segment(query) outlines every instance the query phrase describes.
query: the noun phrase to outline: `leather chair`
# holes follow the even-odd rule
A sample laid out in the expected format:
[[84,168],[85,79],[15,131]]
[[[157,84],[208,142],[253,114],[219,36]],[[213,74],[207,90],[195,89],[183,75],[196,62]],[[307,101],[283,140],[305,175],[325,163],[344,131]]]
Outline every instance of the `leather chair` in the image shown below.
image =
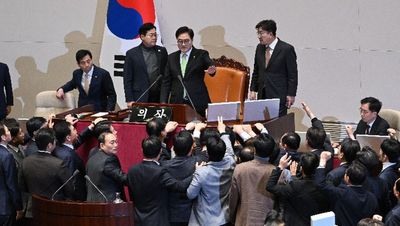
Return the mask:
[[216,73],[213,78],[206,73],[205,80],[204,80],[208,90],[210,98],[212,103],[225,102],[241,101],[243,103],[247,96],[248,87],[249,81],[249,67],[245,66],[239,62],[234,61],[233,59],[229,59],[222,55],[220,58],[214,60],[217,69]]
[[70,92],[66,93],[65,92],[64,100],[61,100],[56,97],[56,91],[42,91],[36,95],[36,105],[35,116],[39,116],[47,118],[51,113],[56,114],[60,113],[76,108],[76,102],[74,94]]
[[400,138],[400,111],[395,110],[391,109],[381,109],[379,113],[379,115],[389,123],[390,128],[392,128],[396,130],[396,135],[399,140]]

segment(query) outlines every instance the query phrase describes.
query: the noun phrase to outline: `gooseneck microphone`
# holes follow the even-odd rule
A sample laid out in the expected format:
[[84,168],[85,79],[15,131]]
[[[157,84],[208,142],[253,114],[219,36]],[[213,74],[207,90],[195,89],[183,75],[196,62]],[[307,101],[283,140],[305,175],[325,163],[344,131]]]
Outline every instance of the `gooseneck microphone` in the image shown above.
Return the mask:
[[51,200],[54,200],[54,196],[64,187],[68,184],[68,182],[72,180],[80,171],[78,170],[79,169],[75,170],[73,174],[57,189],[53,194],[51,197]]
[[180,82],[189,100],[191,105],[196,112],[197,112],[197,109],[196,109],[194,104],[185,86],[183,82],[182,77],[181,75],[177,75],[178,79]]
[[162,74],[160,74],[152,84],[138,97],[140,98],[136,98],[138,99],[133,102],[135,102],[139,101],[144,95],[148,93],[151,88],[155,85],[162,76]]
[[86,175],[84,176],[87,181],[102,195],[106,202],[108,202],[108,200],[106,196],[104,194],[92,181],[88,175]]

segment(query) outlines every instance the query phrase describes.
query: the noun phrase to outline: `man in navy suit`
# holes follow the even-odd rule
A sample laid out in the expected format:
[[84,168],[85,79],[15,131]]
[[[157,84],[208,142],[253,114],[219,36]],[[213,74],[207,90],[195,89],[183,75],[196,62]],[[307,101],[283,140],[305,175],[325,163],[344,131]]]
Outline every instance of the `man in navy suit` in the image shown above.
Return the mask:
[[8,66],[5,64],[0,62],[0,120],[4,119],[11,111],[11,107],[13,104],[13,94],[11,80]]
[[8,142],[11,141],[11,136],[10,132],[6,126],[0,123],[0,182],[0,225],[12,226],[15,221],[16,215],[18,219],[22,217],[22,202],[21,195],[20,191],[18,187],[17,176],[17,170],[15,161],[13,155],[8,151],[7,146]]
[[94,110],[98,112],[101,111],[112,111],[115,109],[116,99],[116,93],[114,87],[113,82],[110,75],[108,71],[94,65],[92,61],[92,53],[88,50],[79,50],[76,54],[76,60],[79,68],[73,72],[73,78],[68,82],[57,90],[56,98],[63,99],[65,93],[77,88],[79,91],[78,107],[90,104],[94,105]]
[[380,160],[383,164],[383,166],[379,176],[382,179],[386,182],[389,189],[391,204],[391,208],[395,206],[398,201],[393,192],[393,188],[397,179],[398,179],[400,175],[398,170],[399,166],[398,160],[400,156],[400,144],[397,140],[391,139],[387,139],[382,142],[380,147],[379,156]]
[[156,27],[151,23],[144,23],[139,29],[140,38],[143,42],[138,46],[127,51],[124,66],[124,85],[125,97],[128,107],[132,106],[132,102],[147,102],[156,103],[160,102],[160,98],[161,76],[164,72],[167,61],[168,54],[165,48],[160,46],[156,45],[157,39]]
[[193,40],[194,34],[193,30],[185,26],[177,29],[175,34],[179,50],[173,53],[168,56],[168,61],[162,83],[160,101],[163,103],[187,104],[193,107],[191,103],[190,97],[196,110],[200,115],[205,116],[205,111],[211,101],[204,80],[205,72],[212,76],[216,74],[216,69],[212,60],[211,60],[207,51],[193,47]]
[[298,78],[296,55],[294,47],[276,37],[276,33],[277,27],[275,21],[271,20],[263,20],[256,25],[257,34],[260,42],[256,49],[254,65],[254,69],[251,82],[249,98],[253,100],[258,99],[280,98],[280,104],[279,115],[282,116],[287,114],[287,108],[290,108],[294,103],[297,90]]

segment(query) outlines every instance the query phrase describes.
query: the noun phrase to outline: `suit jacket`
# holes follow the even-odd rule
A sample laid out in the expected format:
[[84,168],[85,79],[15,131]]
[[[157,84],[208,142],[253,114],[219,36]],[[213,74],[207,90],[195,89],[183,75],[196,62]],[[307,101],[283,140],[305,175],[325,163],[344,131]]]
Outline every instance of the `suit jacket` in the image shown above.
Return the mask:
[[372,193],[376,198],[378,202],[378,208],[377,208],[375,213],[380,215],[384,217],[389,211],[391,207],[390,206],[390,201],[389,190],[393,189],[388,187],[385,181],[378,176],[372,176],[368,174],[363,185],[363,188],[368,191]]
[[229,206],[230,222],[236,225],[249,226],[263,226],[266,216],[273,208],[274,203],[273,199],[273,195],[264,189],[270,176],[272,171],[275,167],[266,160],[255,156],[254,160],[242,163],[237,165],[234,171],[230,191]]
[[0,62],[0,120],[4,119],[6,116],[6,107],[8,106],[12,106],[13,104],[13,95],[11,79],[8,66],[5,64]]
[[272,172],[266,187],[268,191],[276,195],[283,200],[284,206],[284,219],[287,226],[292,226],[310,225],[310,217],[313,215],[325,212],[329,210],[329,204],[326,197],[321,192],[318,188],[316,182],[313,177],[295,178],[288,184],[277,184],[282,171],[277,167]]
[[296,96],[298,80],[298,75],[296,58],[297,58],[294,47],[291,45],[278,39],[277,43],[269,61],[267,69],[265,66],[265,58],[266,46],[259,44],[256,49],[254,64],[254,71],[253,71],[250,89],[252,91],[258,92],[258,99],[280,98],[280,113],[284,110],[286,110],[285,103],[286,105],[286,96]]
[[0,145],[0,216],[10,215],[14,214],[16,210],[22,210],[22,204],[21,193],[18,187],[17,174],[17,170],[14,158],[13,156],[4,146]]
[[398,164],[394,164],[384,169],[379,175],[380,178],[384,181],[385,181],[389,190],[389,195],[390,201],[391,203],[390,208],[394,207],[397,203],[398,201],[393,192],[393,188],[396,180],[399,178],[399,174],[398,170],[399,166]]
[[129,169],[128,176],[128,187],[130,196],[135,204],[134,217],[135,221],[134,224],[138,226],[151,226],[155,225],[164,226],[169,226],[168,216],[167,201],[168,196],[167,189],[162,185],[161,178],[162,167],[156,163],[151,161],[143,161],[142,163],[135,165]]
[[93,65],[94,68],[89,88],[89,92],[87,95],[82,85],[82,79],[83,71],[80,69],[78,69],[73,72],[73,76],[71,80],[61,87],[65,91],[63,92],[68,92],[76,88],[79,92],[78,107],[80,107],[89,104],[95,105],[94,106],[95,111],[112,111],[115,109],[116,99],[116,94],[112,80],[109,72],[97,66]]
[[326,197],[328,197],[330,202],[333,207],[333,211],[335,214],[336,224],[345,226],[349,225],[357,225],[358,221],[364,218],[371,218],[375,214],[378,207],[378,202],[375,196],[360,186],[349,186],[341,184],[336,188],[331,182],[326,182],[325,177],[325,173],[323,168],[317,168],[316,173],[316,181],[319,187],[324,193]]
[[[388,135],[387,129],[390,127],[387,121],[378,115],[370,130],[369,134],[372,135]],[[355,137],[358,134],[364,134],[366,133],[367,125],[368,124],[361,120],[360,120],[358,124],[354,133]]]
[[65,145],[60,145],[62,146],[57,146],[55,150],[53,151],[53,155],[62,160],[67,167],[71,175],[73,174],[75,170],[79,170],[80,174],[76,175],[72,182],[74,191],[72,199],[75,200],[85,201],[86,199],[86,181],[84,177],[85,173],[85,166],[82,160],[77,154],[74,149],[72,149],[69,147]]
[[[148,102],[149,95],[151,92],[151,96],[160,96],[160,90],[162,81],[161,78],[150,78],[148,73],[147,68],[143,54],[142,48],[143,44],[142,44],[127,51],[125,60],[124,69],[124,78],[123,76],[125,96],[126,102],[136,101],[139,102]],[[168,55],[166,49],[163,47],[156,45],[154,48],[156,52],[157,57],[158,69],[158,76],[163,76],[167,62]],[[155,85],[142,97],[138,101],[138,99],[149,87],[157,79],[159,79]]]
[[181,51],[176,51],[168,56],[168,61],[163,79],[163,82],[161,88],[161,94],[160,101],[163,103],[177,103],[179,104],[184,103],[183,94],[184,96],[184,89],[178,78],[178,75],[183,77],[183,82],[198,112],[204,111],[208,107],[208,103],[210,103],[210,99],[207,88],[204,82],[205,71],[210,66],[214,64],[212,60],[210,59],[209,54],[206,50],[198,49],[192,47],[192,48],[186,68],[184,77],[182,76],[180,64],[180,57]]
[[[122,172],[120,162],[117,156],[113,154],[108,154],[101,150],[99,150],[92,156],[88,160],[86,168],[86,172],[93,182],[104,194],[107,198],[108,202],[112,202],[116,197],[116,192],[120,193],[122,199],[125,199],[124,191],[123,186],[127,184],[127,179],[126,174]],[[105,201],[102,195],[95,189],[93,185],[87,182],[87,201],[99,202],[103,202]]]
[[[191,180],[193,174],[195,169],[195,164],[198,162],[207,161],[207,156],[206,151],[196,150],[195,154],[190,156],[177,156],[172,159],[168,161],[165,161],[164,170],[170,174],[174,178],[181,181],[189,178]],[[192,200],[187,199],[185,192],[180,192],[168,190],[168,212],[170,222],[188,222],[190,217],[190,213],[192,208]],[[187,187],[183,190],[186,191]]]
[[385,219],[385,226],[396,226],[400,225],[400,204],[397,204],[388,214]]
[[326,177],[326,180],[332,183],[336,186],[337,186],[340,184],[345,184],[344,182],[344,178],[345,172],[347,169],[349,165],[348,163],[343,163],[345,164],[342,164],[338,167],[329,172]]

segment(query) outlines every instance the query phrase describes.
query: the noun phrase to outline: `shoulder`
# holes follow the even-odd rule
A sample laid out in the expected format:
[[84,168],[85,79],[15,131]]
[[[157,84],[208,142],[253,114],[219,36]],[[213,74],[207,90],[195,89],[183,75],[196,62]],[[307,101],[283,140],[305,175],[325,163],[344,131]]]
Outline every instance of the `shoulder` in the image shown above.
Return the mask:
[[135,47],[134,47],[130,49],[126,52],[126,56],[134,55],[136,52],[140,51],[140,45]]
[[156,45],[155,47],[157,51],[162,52],[167,52],[166,48],[162,46]]
[[280,48],[287,49],[294,49],[294,46],[286,42],[279,39],[278,40],[277,44]]
[[379,125],[385,126],[389,127],[389,123],[384,119],[378,115],[376,120]]
[[100,75],[106,74],[104,75],[109,75],[109,72],[106,70],[102,68],[95,65],[94,66],[93,64],[94,68],[93,74],[102,74]]
[[11,153],[7,150],[8,149],[2,146],[0,146],[0,158],[6,160],[4,159],[12,158],[10,157],[14,158],[13,157]]

